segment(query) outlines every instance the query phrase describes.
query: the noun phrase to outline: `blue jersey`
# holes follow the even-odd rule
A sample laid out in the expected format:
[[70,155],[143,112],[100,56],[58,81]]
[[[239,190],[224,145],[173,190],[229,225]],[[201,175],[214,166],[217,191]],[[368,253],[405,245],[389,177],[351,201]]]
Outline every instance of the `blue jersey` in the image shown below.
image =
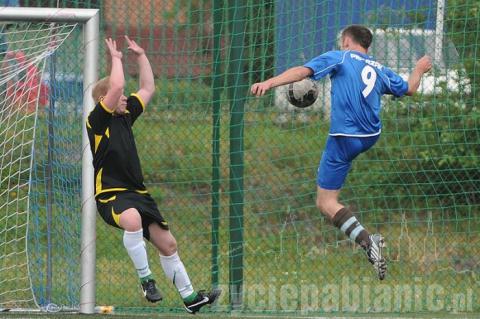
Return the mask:
[[408,83],[390,69],[373,60],[371,56],[355,51],[330,51],[313,59],[304,65],[314,71],[312,77],[315,81],[330,73],[331,85],[331,117],[330,136],[372,136],[380,134],[381,130],[380,110],[381,106],[381,96],[385,94],[391,94],[399,97],[404,95],[408,89]]

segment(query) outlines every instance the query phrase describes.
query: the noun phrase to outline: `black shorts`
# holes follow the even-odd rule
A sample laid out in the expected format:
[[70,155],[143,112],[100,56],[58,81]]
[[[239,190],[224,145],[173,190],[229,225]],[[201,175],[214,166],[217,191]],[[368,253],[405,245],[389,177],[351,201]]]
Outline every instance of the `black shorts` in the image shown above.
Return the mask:
[[168,224],[161,215],[155,202],[149,194],[141,194],[134,192],[120,192],[114,193],[103,194],[96,199],[97,209],[99,213],[105,222],[110,225],[119,228],[119,217],[122,212],[130,208],[134,208],[137,209],[142,219],[143,235],[145,239],[149,240],[150,236],[148,226],[153,223],[157,223],[162,229],[169,230]]

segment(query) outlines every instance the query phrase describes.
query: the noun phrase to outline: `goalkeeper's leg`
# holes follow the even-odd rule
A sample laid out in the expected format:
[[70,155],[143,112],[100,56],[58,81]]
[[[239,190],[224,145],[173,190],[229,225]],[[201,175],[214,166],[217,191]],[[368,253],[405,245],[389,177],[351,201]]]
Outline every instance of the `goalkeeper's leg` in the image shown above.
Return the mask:
[[178,254],[176,240],[168,229],[163,228],[157,223],[155,222],[149,225],[150,240],[154,246],[156,246],[160,253],[160,261],[163,269],[166,275],[176,287],[183,300],[186,311],[193,314],[200,310],[204,306],[212,303],[217,299],[221,292],[220,290],[215,290],[208,292],[201,290],[197,292],[194,290],[185,267]]
[[[140,279],[142,292],[147,300],[151,302],[156,302],[162,300],[162,296],[156,286],[156,281],[152,278],[152,273],[149,267],[148,259],[144,239],[144,231],[142,227],[142,219],[136,208],[131,208],[124,211],[119,217],[119,226],[124,229],[123,243],[136,269]],[[112,205],[112,214],[114,214],[113,207]]]

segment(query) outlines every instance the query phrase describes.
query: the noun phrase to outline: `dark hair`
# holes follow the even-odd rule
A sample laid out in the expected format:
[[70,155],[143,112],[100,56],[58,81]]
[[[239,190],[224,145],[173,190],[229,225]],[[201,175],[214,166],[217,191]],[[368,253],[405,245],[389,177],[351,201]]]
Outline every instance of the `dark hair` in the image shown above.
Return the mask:
[[342,31],[342,38],[346,36],[347,36],[351,37],[353,41],[362,46],[363,48],[367,49],[371,46],[373,36],[371,31],[366,27],[361,25],[351,25],[347,27]]

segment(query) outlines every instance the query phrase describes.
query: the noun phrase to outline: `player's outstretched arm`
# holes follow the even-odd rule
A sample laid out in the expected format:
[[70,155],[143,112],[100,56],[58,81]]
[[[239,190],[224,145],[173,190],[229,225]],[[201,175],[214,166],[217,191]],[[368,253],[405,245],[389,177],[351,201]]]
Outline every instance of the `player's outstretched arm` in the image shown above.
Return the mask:
[[262,96],[270,89],[278,86],[287,84],[302,80],[307,77],[311,76],[313,73],[312,69],[302,66],[298,66],[289,69],[277,76],[271,78],[263,82],[256,83],[252,85],[251,90],[251,94],[258,96]]
[[414,69],[410,75],[408,81],[408,90],[406,94],[411,96],[412,95],[417,91],[420,84],[421,79],[424,73],[428,72],[431,69],[432,65],[431,57],[426,55],[425,55],[417,61],[416,65]]
[[111,71],[109,79],[109,88],[103,100],[104,105],[113,112],[116,108],[119,100],[123,93],[125,81],[122,63],[122,53],[117,50],[116,42],[110,38],[105,40],[106,44],[111,56]]
[[153,94],[155,90],[154,77],[152,69],[149,61],[145,53],[145,50],[138,45],[134,40],[129,39],[129,37],[125,35],[125,38],[128,44],[128,49],[133,52],[136,56],[139,69],[139,90],[137,93],[140,97],[145,105],[150,101]]

